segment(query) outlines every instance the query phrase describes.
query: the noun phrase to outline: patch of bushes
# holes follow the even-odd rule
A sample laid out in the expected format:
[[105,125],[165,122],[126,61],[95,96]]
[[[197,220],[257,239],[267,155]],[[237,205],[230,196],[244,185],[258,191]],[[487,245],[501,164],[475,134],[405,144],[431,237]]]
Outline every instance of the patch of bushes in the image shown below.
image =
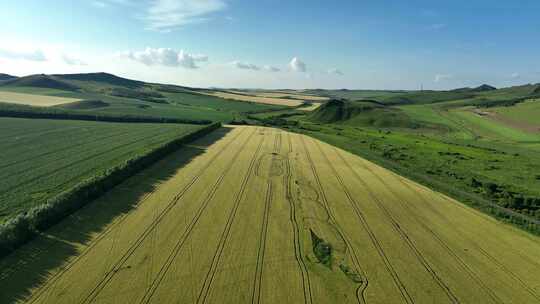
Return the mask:
[[165,96],[157,92],[149,91],[134,90],[125,88],[112,88],[109,94],[113,96],[120,97],[136,99],[152,102],[161,103],[167,103],[166,101],[162,100]]
[[471,179],[470,186],[482,192],[488,198],[494,201],[499,205],[514,211],[540,219],[540,208],[540,197],[527,196],[510,190],[506,187],[492,182],[483,182],[473,177]]
[[331,244],[327,243],[323,239],[319,237],[310,229],[310,231],[312,243],[313,252],[318,261],[326,266],[331,267],[332,259],[332,248]]
[[50,199],[45,203],[13,218],[0,226],[0,258],[7,255],[36,236],[41,232],[51,227],[63,219],[102,195],[120,183],[156,162],[172,152],[178,150],[181,146],[205,135],[220,127],[221,123],[215,123],[184,136],[163,144],[155,149],[144,154],[136,156],[124,162],[82,182],[70,189]]

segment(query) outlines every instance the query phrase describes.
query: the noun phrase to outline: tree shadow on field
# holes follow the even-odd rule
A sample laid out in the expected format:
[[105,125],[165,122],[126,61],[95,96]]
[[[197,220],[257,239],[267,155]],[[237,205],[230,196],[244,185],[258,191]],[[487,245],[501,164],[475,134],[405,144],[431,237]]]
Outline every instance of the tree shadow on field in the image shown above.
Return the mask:
[[179,169],[187,165],[200,155],[204,154],[207,148],[230,132],[231,128],[223,127],[185,146],[138,174],[129,178],[104,195],[65,219],[60,223],[48,230],[42,235],[17,250],[10,255],[0,260],[0,303],[9,303],[27,300],[32,290],[43,285],[47,279],[48,275],[56,273],[79,255],[81,251],[91,245],[91,241],[106,230],[108,226],[135,208],[137,203],[146,195],[154,191],[160,184],[174,176]]

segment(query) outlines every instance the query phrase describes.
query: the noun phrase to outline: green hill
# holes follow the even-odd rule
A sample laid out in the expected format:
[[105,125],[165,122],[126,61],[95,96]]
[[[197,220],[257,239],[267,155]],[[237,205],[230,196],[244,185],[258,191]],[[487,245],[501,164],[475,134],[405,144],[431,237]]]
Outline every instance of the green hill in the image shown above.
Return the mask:
[[68,82],[78,85],[82,83],[95,83],[107,86],[112,86],[125,87],[133,89],[142,87],[146,84],[144,82],[132,80],[116,76],[116,75],[101,72],[101,73],[70,74],[63,74],[51,75],[54,77],[62,80]]
[[37,75],[32,75],[13,79],[7,81],[2,84],[3,86],[14,87],[32,87],[53,89],[71,91],[75,91],[79,89],[79,87],[69,83],[63,81],[54,76],[41,74]]
[[56,106],[57,107],[65,109],[80,110],[84,110],[101,108],[109,106],[109,104],[100,100],[81,100],[83,101],[79,101],[71,103],[64,104]]
[[334,99],[324,104],[312,113],[308,115],[307,120],[319,123],[328,123],[343,124],[357,126],[368,126],[382,128],[409,128],[416,129],[422,127],[422,124],[414,121],[404,112],[400,108],[389,107],[375,101],[363,100],[365,101],[356,101],[340,100]]
[[7,74],[0,73],[0,81],[5,81],[17,79],[18,77]]

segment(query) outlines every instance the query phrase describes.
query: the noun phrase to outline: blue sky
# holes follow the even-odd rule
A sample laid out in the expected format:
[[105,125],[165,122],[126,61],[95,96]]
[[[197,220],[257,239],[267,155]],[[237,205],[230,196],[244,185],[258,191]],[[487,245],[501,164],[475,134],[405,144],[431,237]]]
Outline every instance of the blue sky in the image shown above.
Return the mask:
[[425,88],[440,89],[477,85],[484,83],[503,86],[540,81],[540,1],[486,1],[482,0],[426,1],[370,1],[366,0],[344,1],[302,0],[293,1],[251,0],[113,0],[47,1],[27,0],[23,1],[4,1],[0,6],[0,72],[21,75],[40,73],[64,73],[104,71],[127,77],[149,81],[208,87],[319,88],[405,89]]

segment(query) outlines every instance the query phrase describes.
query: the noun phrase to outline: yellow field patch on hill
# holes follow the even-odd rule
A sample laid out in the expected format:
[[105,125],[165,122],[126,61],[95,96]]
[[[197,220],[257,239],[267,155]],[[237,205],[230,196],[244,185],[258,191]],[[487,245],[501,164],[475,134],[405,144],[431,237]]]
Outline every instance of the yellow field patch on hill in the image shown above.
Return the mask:
[[21,93],[2,91],[0,91],[0,102],[10,103],[17,104],[22,104],[34,106],[52,106],[70,103],[80,101],[80,99],[72,98],[61,97],[40,95]]
[[222,92],[212,92],[207,94],[209,95],[232,100],[252,102],[266,104],[279,105],[284,106],[295,107],[303,104],[303,102],[298,100],[291,99],[275,98],[266,97],[250,96],[238,94]]
[[318,102],[328,101],[329,99],[328,97],[324,97],[318,96],[308,95],[292,93],[280,92],[278,91],[274,92],[242,91],[230,91],[231,93],[240,94],[246,94],[260,97],[279,98],[291,98],[300,100],[313,101],[320,101]]
[[240,126],[224,128],[181,150],[127,181],[0,262],[0,302],[56,303],[394,303],[536,303],[540,301],[540,242],[538,238],[496,221],[441,194],[428,189],[361,158],[309,137],[270,128]]

